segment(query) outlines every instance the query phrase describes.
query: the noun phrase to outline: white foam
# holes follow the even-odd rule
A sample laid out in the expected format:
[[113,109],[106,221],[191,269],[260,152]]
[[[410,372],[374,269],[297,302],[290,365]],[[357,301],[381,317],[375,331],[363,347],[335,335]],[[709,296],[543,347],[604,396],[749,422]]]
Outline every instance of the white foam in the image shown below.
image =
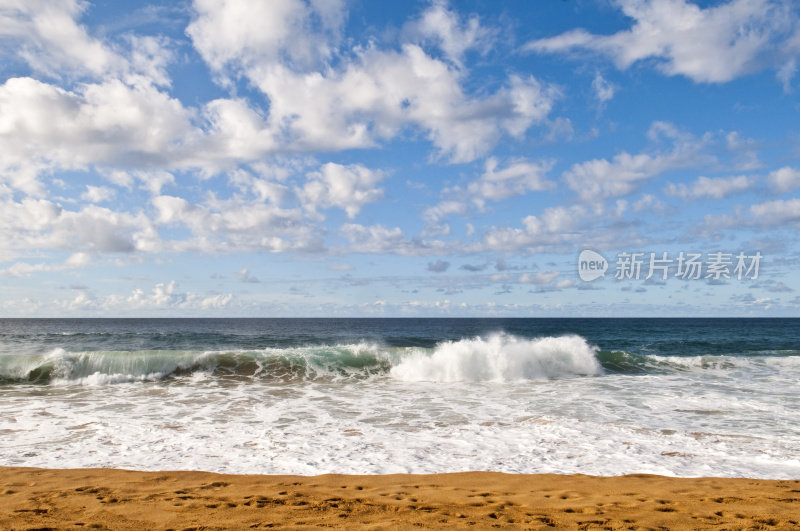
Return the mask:
[[595,356],[597,349],[589,345],[584,338],[577,336],[550,337],[535,339],[526,339],[504,334],[497,334],[484,338],[467,339],[440,344],[432,354],[417,351],[407,356],[397,365],[391,369],[391,376],[404,381],[435,381],[444,382],[467,381],[494,381],[498,382],[557,378],[573,376],[600,375],[603,371]]
[[0,465],[63,467],[117,467],[148,470],[195,469],[234,473],[301,474],[342,473],[428,473],[473,470],[493,470],[516,473],[579,473],[609,475],[641,472],[683,476],[735,476],[789,478],[800,475],[800,435],[796,431],[800,408],[777,408],[774,395],[753,393],[755,385],[740,390],[700,385],[700,381],[682,374],[653,376],[612,375],[602,378],[572,378],[535,382],[402,382],[390,377],[343,383],[287,385],[253,381],[240,385],[219,385],[218,380],[174,383],[119,384],[110,392],[104,387],[50,387],[27,394],[21,386],[1,398],[0,431],[14,435],[0,440]]

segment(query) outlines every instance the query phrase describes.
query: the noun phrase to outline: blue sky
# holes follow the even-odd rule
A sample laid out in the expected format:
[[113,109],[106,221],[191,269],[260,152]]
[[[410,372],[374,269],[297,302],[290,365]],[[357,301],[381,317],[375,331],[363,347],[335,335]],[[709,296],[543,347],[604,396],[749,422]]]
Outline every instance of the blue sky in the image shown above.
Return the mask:
[[[0,12],[0,316],[796,316],[800,307],[797,231],[800,226],[800,8],[791,1],[746,0],[696,3],[680,0],[510,2],[382,2],[325,0],[150,2],[1,1]],[[578,254],[589,248],[608,260],[606,276],[587,282],[578,275]],[[680,278],[679,253],[696,253],[705,268],[698,278]],[[625,254],[643,253],[640,278],[617,278]],[[758,255],[758,274],[735,275],[736,257]],[[668,275],[646,278],[651,255],[661,259],[667,253]],[[723,276],[708,274],[714,253],[726,256]]]

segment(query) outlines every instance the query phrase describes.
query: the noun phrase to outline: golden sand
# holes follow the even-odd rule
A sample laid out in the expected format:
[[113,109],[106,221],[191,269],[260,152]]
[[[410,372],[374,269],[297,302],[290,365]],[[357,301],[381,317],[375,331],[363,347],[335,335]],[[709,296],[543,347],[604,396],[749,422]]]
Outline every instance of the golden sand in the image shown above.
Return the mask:
[[800,527],[800,481],[708,478],[685,479],[646,475],[599,477],[579,475],[517,475],[487,472],[423,475],[353,476],[349,475],[287,476],[227,475],[198,472],[140,472],[104,469],[57,470],[24,468],[0,468],[0,529],[256,529],[272,527],[297,528],[324,527],[386,529],[445,527],[548,529],[553,528],[599,529],[794,529]]

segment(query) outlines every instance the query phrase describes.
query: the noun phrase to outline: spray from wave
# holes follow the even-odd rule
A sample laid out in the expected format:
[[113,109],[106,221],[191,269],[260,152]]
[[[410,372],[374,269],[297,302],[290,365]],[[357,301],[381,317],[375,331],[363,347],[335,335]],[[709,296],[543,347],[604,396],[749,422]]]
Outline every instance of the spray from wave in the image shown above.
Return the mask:
[[496,334],[486,338],[477,338],[439,344],[431,355],[416,351],[402,360],[389,371],[393,377],[406,381],[432,381],[443,382],[466,381],[503,381],[535,380],[579,376],[600,375],[604,371],[595,356],[597,349],[589,345],[584,338],[577,336],[549,337],[536,339],[526,339],[503,334]]

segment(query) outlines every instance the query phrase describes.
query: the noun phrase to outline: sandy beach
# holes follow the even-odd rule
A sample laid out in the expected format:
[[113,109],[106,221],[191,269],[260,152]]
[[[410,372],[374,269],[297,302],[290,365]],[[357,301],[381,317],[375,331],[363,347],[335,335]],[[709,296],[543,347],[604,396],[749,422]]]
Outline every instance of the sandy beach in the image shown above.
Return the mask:
[[401,529],[419,527],[475,527],[615,529],[788,529],[800,526],[800,480],[776,480],[697,478],[671,478],[648,475],[609,477],[546,475],[518,475],[484,472],[425,475],[350,476],[346,475],[287,476],[229,475],[198,472],[145,472],[103,469],[68,469],[3,468],[1,484],[0,528],[7,529],[233,529],[283,527],[368,527],[374,529]]

